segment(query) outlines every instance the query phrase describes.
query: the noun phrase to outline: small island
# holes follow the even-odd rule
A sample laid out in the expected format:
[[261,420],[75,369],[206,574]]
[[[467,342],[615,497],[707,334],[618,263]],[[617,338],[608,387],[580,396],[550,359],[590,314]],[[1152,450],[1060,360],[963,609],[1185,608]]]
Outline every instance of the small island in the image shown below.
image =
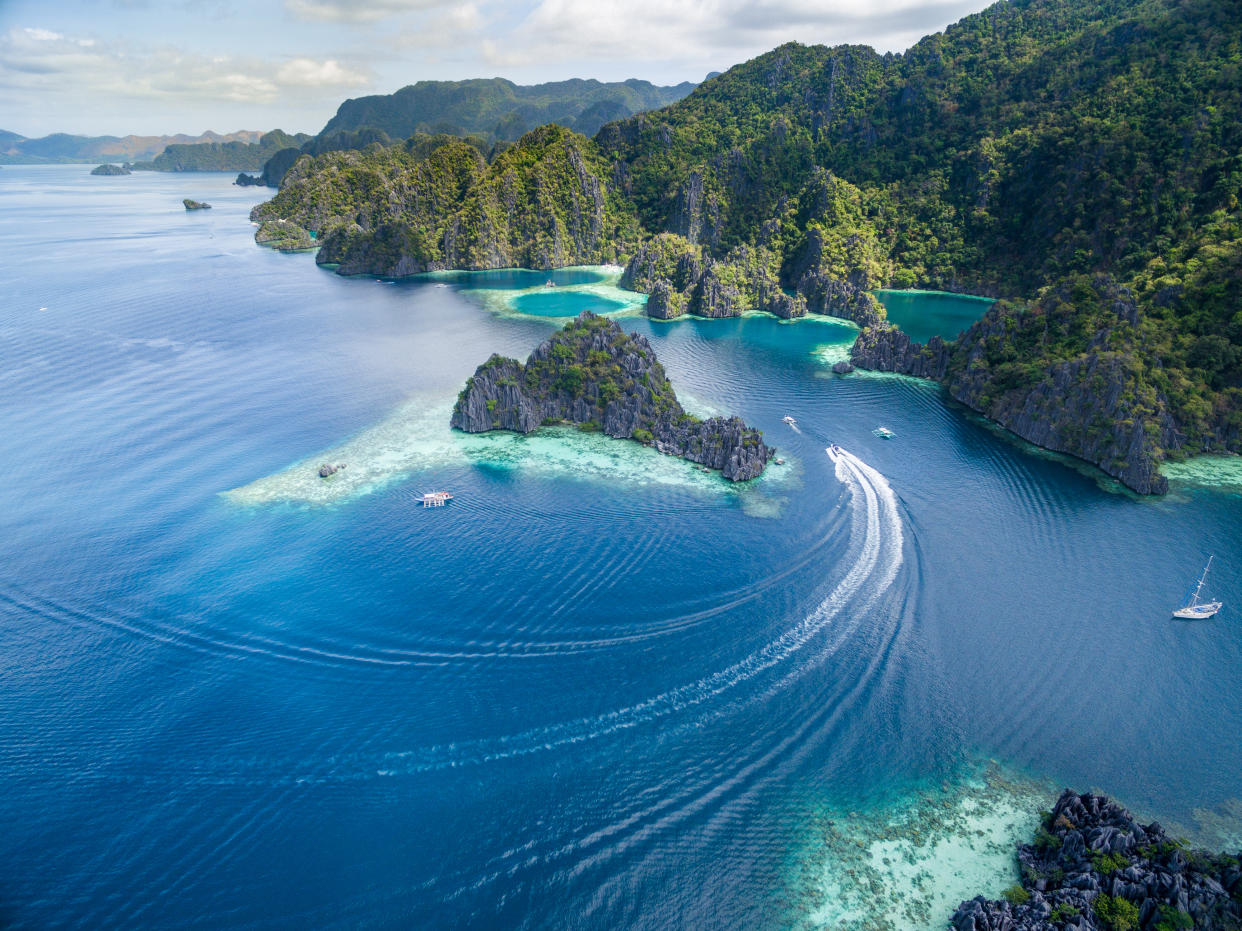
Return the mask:
[[123,165],[117,165],[109,163],[97,165],[91,172],[91,175],[100,176],[119,176],[132,174],[131,170],[127,167]]
[[611,437],[634,439],[657,450],[720,471],[729,481],[745,481],[759,476],[776,451],[764,444],[762,434],[736,417],[701,420],[684,411],[650,345],[643,336],[627,334],[617,323],[586,311],[532,351],[525,364],[493,354],[467,382],[454,407],[450,426],[473,434],[498,429],[528,434],[542,425],[573,424],[586,431],[600,431]]
[[211,209],[211,204],[204,202],[200,202],[187,198],[183,200],[183,205],[187,211],[198,210]]
[[1196,929],[1220,931],[1242,927],[1242,854],[1214,854],[1189,848],[1186,843],[1169,837],[1159,823],[1140,825],[1123,806],[1105,796],[1076,793],[1067,789],[1050,812],[1046,812],[1032,844],[1020,844],[1017,855],[1023,878],[994,902],[981,897],[960,904],[950,924],[955,931],[1119,931]]

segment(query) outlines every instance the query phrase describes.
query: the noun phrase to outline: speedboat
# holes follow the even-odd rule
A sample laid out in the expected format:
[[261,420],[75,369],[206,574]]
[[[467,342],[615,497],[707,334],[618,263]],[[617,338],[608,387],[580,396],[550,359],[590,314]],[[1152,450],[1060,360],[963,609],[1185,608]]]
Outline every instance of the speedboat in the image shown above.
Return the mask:
[[1216,615],[1224,605],[1219,601],[1200,601],[1199,598],[1211,564],[1214,557],[1210,557],[1196,586],[1184,606],[1172,612],[1172,617],[1180,619],[1208,619]]
[[789,415],[785,415],[782,419],[783,422],[789,425],[796,425],[797,422],[795,418]]
[[825,449],[828,456],[834,463],[840,461],[840,458],[845,451],[835,443]]
[[886,439],[890,439],[896,436],[888,427],[880,426],[872,431],[875,436]]

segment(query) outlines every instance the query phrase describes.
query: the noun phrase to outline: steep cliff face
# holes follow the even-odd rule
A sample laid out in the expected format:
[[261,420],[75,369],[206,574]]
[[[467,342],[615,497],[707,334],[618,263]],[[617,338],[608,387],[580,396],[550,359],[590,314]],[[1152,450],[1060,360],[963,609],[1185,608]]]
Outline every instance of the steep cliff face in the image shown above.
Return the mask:
[[476,147],[450,137],[415,138],[400,146],[373,145],[362,151],[335,151],[315,158],[303,157],[290,169],[276,198],[252,210],[252,220],[287,220],[318,234],[320,264],[335,265],[340,274],[372,274],[395,277],[448,268],[475,269],[522,267],[545,269],[568,265],[616,262],[631,251],[639,238],[633,210],[611,187],[612,169],[591,147],[588,139],[557,126],[546,126],[529,134],[487,164]]
[[1184,441],[1163,394],[1158,389],[1141,355],[1139,311],[1127,290],[1106,279],[1095,280],[1090,297],[1108,304],[1110,323],[1090,336],[1088,352],[1071,352],[1060,358],[1048,348],[1061,338],[1056,313],[1058,295],[1051,293],[1032,308],[1018,308],[1001,303],[952,343],[934,337],[926,346],[911,341],[903,331],[885,324],[864,328],[852,350],[851,361],[857,367],[941,380],[951,396],[1032,443],[1088,461],[1135,490],[1146,494],[1167,492],[1167,481],[1158,471],[1167,451],[1180,449]]
[[525,364],[495,355],[477,369],[459,396],[452,415],[451,426],[469,433],[501,429],[527,433],[546,423],[567,422],[586,426],[614,437],[636,439],[661,451],[719,470],[733,482],[760,476],[774,450],[764,444],[762,434],[735,417],[699,420],[684,411],[646,338],[628,334],[613,322],[586,312],[535,349]]
[[980,897],[961,904],[950,922],[956,931],[1114,931],[1120,929],[1227,931],[1242,926],[1242,854],[1218,855],[1190,849],[1170,838],[1158,823],[1140,825],[1125,808],[1104,796],[1075,793],[1067,789],[1045,818],[1033,844],[1019,845],[1018,855],[1023,881],[1006,893],[1006,901],[990,901]]
[[805,300],[799,295],[786,293],[779,281],[780,256],[772,244],[781,229],[779,221],[772,221],[756,246],[740,245],[718,260],[679,234],[664,233],[646,240],[632,256],[621,278],[621,286],[652,295],[646,309],[647,315],[659,319],[671,319],[685,313],[706,318],[736,317],[749,310],[764,311],[785,319],[803,316],[807,313]]

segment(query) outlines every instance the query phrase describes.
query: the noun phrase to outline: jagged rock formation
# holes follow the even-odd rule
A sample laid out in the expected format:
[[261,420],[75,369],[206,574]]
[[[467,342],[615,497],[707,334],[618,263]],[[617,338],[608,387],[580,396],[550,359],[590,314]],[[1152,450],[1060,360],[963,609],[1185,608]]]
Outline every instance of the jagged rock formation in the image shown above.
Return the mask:
[[[1242,451],[1242,322],[1235,297],[1242,284],[1242,121],[1227,118],[1242,107],[1235,65],[1242,43],[1236,0],[1027,0],[999,2],[894,56],[858,46],[782,46],[711,79],[670,107],[604,125],[592,141],[556,128],[535,131],[511,147],[462,157],[460,174],[404,146],[369,148],[355,161],[299,158],[274,202],[257,210],[255,219],[283,219],[320,234],[319,261],[346,273],[401,275],[441,268],[545,267],[631,258],[625,283],[650,294],[649,316],[727,317],[758,308],[786,318],[821,312],[852,320],[865,330],[854,362],[941,378],[956,397],[1030,440],[1090,461],[1142,492],[1165,488],[1155,466],[1168,455]],[[988,325],[944,346],[915,347],[884,327],[883,312],[869,292],[880,286],[936,288],[1006,296]],[[1095,281],[1100,273],[1133,294],[1126,298]]]
[[201,202],[187,198],[183,200],[184,208],[188,211],[210,209],[212,209],[212,205],[205,202]]
[[615,437],[636,439],[663,452],[719,470],[731,481],[746,481],[761,474],[775,450],[764,444],[762,434],[736,417],[700,420],[685,412],[646,338],[626,333],[615,323],[586,311],[557,334],[537,347],[525,363],[494,355],[478,368],[459,396],[452,415],[451,426],[469,433],[500,429],[529,433],[544,424],[568,422]]
[[317,263],[334,266],[339,274],[368,274],[396,277],[449,268],[482,269],[517,267],[548,269],[567,265],[609,263],[629,253],[639,237],[633,211],[612,188],[610,168],[582,137],[553,124],[530,133],[488,164],[475,146],[449,136],[413,141],[403,147],[373,146],[362,152],[342,151],[295,163],[276,198],[252,210],[252,221],[283,219],[316,233],[321,246]]
[[99,165],[91,171],[91,175],[102,176],[120,176],[133,174],[129,168],[122,165],[117,165],[109,163]]
[[1169,486],[1158,465],[1168,452],[1180,449],[1186,442],[1152,373],[1145,368],[1139,350],[1141,322],[1133,294],[1101,275],[1090,282],[1091,292],[1077,291],[1077,302],[1096,301],[1105,313],[1087,351],[1039,365],[1023,347],[1055,343],[1065,325],[1064,292],[1053,288],[1040,303],[1020,314],[1003,304],[994,308],[952,343],[934,337],[926,346],[913,342],[902,330],[883,324],[866,327],[852,349],[851,362],[861,368],[902,373],[941,381],[953,397],[1032,443],[1088,461],[1140,493],[1164,493]]
[[1169,837],[1158,823],[1140,825],[1125,808],[1104,796],[1075,793],[1067,789],[1044,820],[1033,844],[1019,845],[1018,857],[1022,870],[1021,884],[1006,891],[1004,901],[990,901],[980,897],[960,904],[950,924],[958,931],[1174,931],[1193,928],[1199,931],[1235,931],[1242,926],[1242,854],[1216,855],[1189,849]]

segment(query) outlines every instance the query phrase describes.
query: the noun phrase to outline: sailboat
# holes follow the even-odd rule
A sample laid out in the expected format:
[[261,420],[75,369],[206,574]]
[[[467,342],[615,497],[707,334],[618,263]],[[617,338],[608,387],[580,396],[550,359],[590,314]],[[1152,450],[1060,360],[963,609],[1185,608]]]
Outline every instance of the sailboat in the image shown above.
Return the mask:
[[1208,601],[1200,602],[1199,597],[1206,580],[1208,572],[1214,557],[1210,556],[1196,587],[1190,597],[1186,605],[1173,611],[1172,617],[1182,619],[1207,619],[1216,615],[1224,605],[1221,601]]

